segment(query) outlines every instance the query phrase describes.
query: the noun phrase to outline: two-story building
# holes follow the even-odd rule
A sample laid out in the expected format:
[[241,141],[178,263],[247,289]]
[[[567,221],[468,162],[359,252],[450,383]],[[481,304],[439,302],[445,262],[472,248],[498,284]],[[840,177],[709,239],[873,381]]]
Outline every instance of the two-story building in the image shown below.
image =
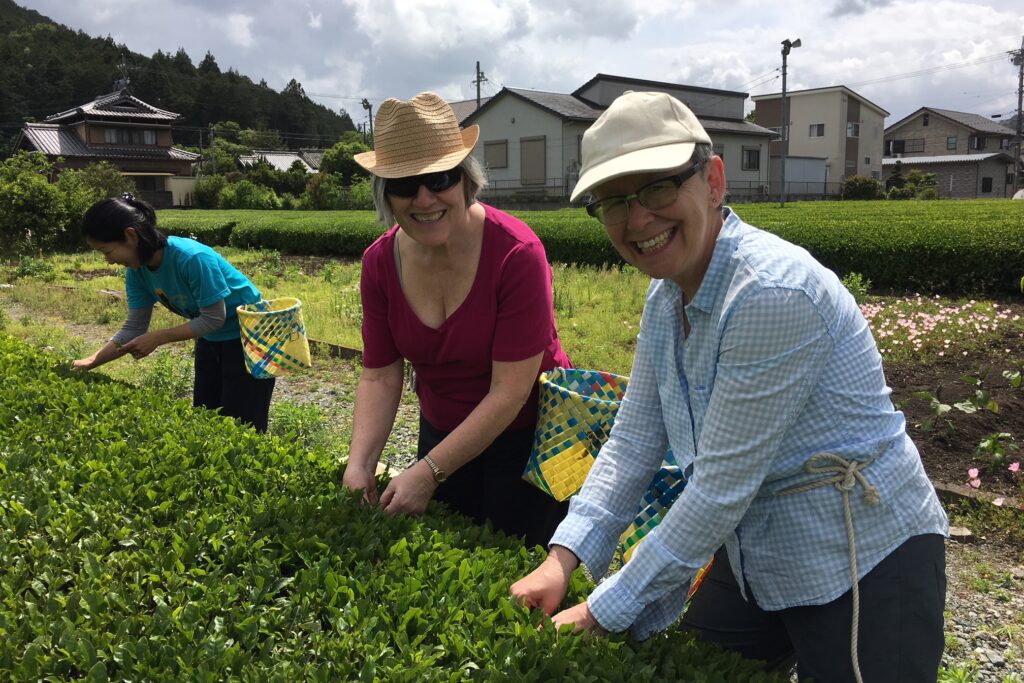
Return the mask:
[[785,149],[787,194],[795,196],[808,195],[838,195],[844,177],[858,175],[881,179],[884,121],[890,113],[844,85],[787,92],[788,141],[782,141],[782,94],[778,93],[754,96],[756,122],[778,133],[778,137],[771,145],[773,192],[777,191],[775,184],[781,176],[781,160]]
[[82,168],[92,163],[106,160],[134,181],[139,197],[158,208],[190,204],[195,183],[191,166],[200,156],[173,146],[171,125],[180,115],[154,107],[130,95],[124,87],[112,93],[100,96],[91,102],[47,117],[43,123],[25,123],[15,143],[15,150],[35,151],[44,154],[60,168]]
[[487,171],[489,187],[484,196],[491,200],[564,202],[577,181],[581,162],[581,146],[583,134],[615,98],[628,90],[665,92],[686,103],[700,120],[713,141],[715,150],[724,160],[731,199],[760,198],[768,191],[768,146],[773,134],[770,130],[744,120],[743,111],[746,93],[599,74],[571,93],[557,93],[506,87],[477,107],[474,100],[452,103],[462,125],[480,124],[480,140],[474,153]]
[[941,197],[960,198],[1005,198],[1012,194],[1014,165],[1012,155],[1014,131],[985,117],[975,114],[928,107],[923,107],[885,129],[884,180],[889,184],[898,170],[902,175],[913,169],[936,174],[936,189]]

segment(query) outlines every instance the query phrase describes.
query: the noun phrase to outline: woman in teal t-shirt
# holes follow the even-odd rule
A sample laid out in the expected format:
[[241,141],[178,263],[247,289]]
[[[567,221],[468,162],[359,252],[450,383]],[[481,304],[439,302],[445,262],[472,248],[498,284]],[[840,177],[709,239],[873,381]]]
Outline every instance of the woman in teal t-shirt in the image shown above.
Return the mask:
[[[275,381],[271,379],[255,379],[246,370],[236,310],[236,306],[261,301],[261,293],[247,278],[210,247],[190,239],[166,236],[157,229],[155,212],[151,206],[126,193],[122,198],[101,200],[88,210],[83,220],[83,232],[87,245],[104,254],[108,262],[125,266],[128,316],[124,325],[106,344],[89,357],[74,361],[75,369],[89,370],[129,353],[137,359],[147,356],[162,344],[196,338],[194,405],[221,410],[221,414],[237,418],[262,432],[266,430],[270,403]],[[148,331],[153,308],[157,302],[189,322],[161,330]]]

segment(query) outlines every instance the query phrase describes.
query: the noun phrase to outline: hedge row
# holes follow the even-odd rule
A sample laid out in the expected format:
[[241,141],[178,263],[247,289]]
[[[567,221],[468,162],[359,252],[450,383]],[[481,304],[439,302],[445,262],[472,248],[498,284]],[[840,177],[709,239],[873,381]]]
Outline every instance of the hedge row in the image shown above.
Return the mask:
[[[508,597],[509,583],[537,563],[540,554],[432,506],[427,516],[391,518],[361,504],[340,488],[341,467],[326,453],[300,451],[286,439],[261,436],[226,419],[100,377],[71,375],[49,356],[0,335],[0,361],[12,380],[0,385],[0,675],[5,680],[242,680],[479,681],[490,680],[642,681],[665,680],[708,681],[773,680],[737,657],[694,643],[679,633],[664,634],[638,645],[622,638],[590,639],[535,630],[541,615],[523,610]],[[573,583],[572,600],[578,600],[588,588],[581,579]]]
[[[782,208],[766,204],[741,205],[736,211],[749,223],[776,233],[805,248],[838,274],[859,273],[879,288],[926,293],[985,293],[1018,291],[1024,270],[1024,204],[1012,201],[980,200],[927,202],[803,202]],[[162,226],[177,234],[191,234],[212,244],[275,249],[287,253],[357,257],[383,230],[371,212],[279,212],[233,211],[209,212],[164,211],[159,215]],[[533,228],[545,245],[551,261],[584,265],[621,264],[621,260],[605,235],[602,227],[578,208],[555,211],[513,212]]]

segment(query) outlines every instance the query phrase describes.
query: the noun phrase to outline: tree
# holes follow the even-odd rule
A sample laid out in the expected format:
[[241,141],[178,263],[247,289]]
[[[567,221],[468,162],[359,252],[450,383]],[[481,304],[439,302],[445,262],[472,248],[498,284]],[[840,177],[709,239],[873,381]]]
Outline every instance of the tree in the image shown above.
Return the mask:
[[279,150],[285,148],[284,142],[281,139],[277,131],[260,128],[254,129],[248,128],[240,131],[238,135],[238,142],[243,145],[252,149]]
[[221,72],[212,53],[208,51],[203,59],[197,67],[197,71],[201,74],[206,75],[210,74],[219,75]]
[[370,175],[354,161],[354,155],[363,152],[370,151],[369,147],[360,140],[349,142],[339,142],[324,153],[320,166],[320,171],[323,172],[339,174],[344,185],[350,185],[354,179]]
[[22,151],[0,163],[0,254],[8,257],[21,255],[63,247],[71,246],[71,227],[80,221],[84,209],[79,210],[57,185],[49,182],[55,166],[42,154]]

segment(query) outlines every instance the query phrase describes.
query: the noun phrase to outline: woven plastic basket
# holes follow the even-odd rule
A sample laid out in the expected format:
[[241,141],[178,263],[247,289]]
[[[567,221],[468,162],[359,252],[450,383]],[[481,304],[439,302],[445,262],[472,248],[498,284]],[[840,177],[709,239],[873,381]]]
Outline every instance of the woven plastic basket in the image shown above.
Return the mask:
[[236,307],[247,369],[254,378],[269,379],[280,375],[287,371],[298,370],[311,367],[311,357],[299,300],[290,296]]
[[540,375],[539,411],[533,449],[523,477],[561,502],[566,500],[580,489],[602,445],[606,441],[628,381],[627,377],[605,372],[567,368],[556,368]]
[[[539,413],[533,449],[523,477],[558,500],[564,501],[579,491],[609,434],[628,383],[628,377],[592,370],[556,368],[540,375]],[[633,522],[619,539],[619,550],[624,562],[628,562],[639,544],[660,522],[683,490],[686,479],[673,454],[669,450],[638,506],[638,511]],[[690,595],[696,590],[710,566],[710,562],[697,575],[691,584]]]

